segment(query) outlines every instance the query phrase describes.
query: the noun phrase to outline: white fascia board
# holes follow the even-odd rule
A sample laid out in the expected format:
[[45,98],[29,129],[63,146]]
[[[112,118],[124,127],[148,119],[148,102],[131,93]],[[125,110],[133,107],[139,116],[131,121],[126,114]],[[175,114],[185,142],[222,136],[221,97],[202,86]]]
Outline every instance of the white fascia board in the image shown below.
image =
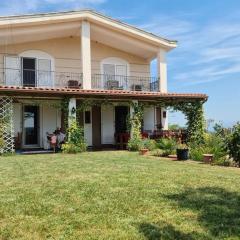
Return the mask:
[[150,43],[156,46],[162,47],[167,50],[171,50],[177,46],[177,42],[165,39],[130,25],[95,12],[96,11],[85,10],[81,10],[83,11],[79,11],[56,13],[43,14],[29,15],[16,16],[4,17],[0,17],[0,28],[6,28],[10,26],[13,27],[26,26],[39,24],[58,23],[71,21],[86,20],[109,27],[114,30],[118,30],[134,37],[137,37]]

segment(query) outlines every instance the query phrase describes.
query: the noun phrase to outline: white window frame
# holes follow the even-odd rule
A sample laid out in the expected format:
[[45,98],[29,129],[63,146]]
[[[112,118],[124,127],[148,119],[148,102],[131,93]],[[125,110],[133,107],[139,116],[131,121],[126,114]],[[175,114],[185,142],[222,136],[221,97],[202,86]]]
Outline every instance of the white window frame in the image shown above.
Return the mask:
[[126,68],[126,77],[130,76],[130,65],[126,60],[116,57],[110,57],[103,59],[101,62],[101,86],[103,89],[104,85],[104,76],[103,78],[104,70],[104,64],[114,65],[114,70],[116,76],[116,67],[120,65],[124,66],[125,64]]
[[[36,59],[36,70],[37,74],[39,70],[38,67],[38,60],[50,60],[50,67],[52,83],[52,86],[45,86],[48,87],[54,87],[55,85],[55,75],[54,77],[55,69],[55,61],[54,57],[53,57],[49,54],[43,51],[37,50],[26,50],[18,55],[20,59],[25,58],[32,58]],[[38,83],[38,73],[36,76],[36,82]],[[37,85],[38,88],[38,84]]]

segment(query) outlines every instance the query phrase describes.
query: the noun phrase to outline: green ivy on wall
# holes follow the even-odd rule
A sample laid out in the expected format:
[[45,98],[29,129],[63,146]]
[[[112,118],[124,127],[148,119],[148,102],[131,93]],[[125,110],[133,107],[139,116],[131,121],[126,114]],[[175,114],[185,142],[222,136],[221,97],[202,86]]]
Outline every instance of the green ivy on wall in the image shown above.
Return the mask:
[[69,109],[69,104],[70,98],[68,97],[64,97],[61,102],[60,108],[62,112],[63,116],[63,121],[64,129],[66,130],[68,129],[68,125]]
[[[141,126],[143,117],[143,113],[144,107],[148,107],[152,106],[164,108],[169,109],[176,111],[181,111],[185,115],[187,122],[187,134],[188,138],[187,139],[188,143],[194,143],[198,144],[204,142],[205,121],[204,116],[203,105],[205,101],[201,100],[189,100],[191,101],[183,100],[182,101],[176,100],[161,100],[163,101],[147,102],[142,102],[136,103],[132,101],[124,101],[133,107],[133,115],[128,117],[127,123],[129,131],[131,128],[131,136],[138,139],[141,134]],[[77,115],[82,112],[93,106],[113,105],[112,101],[106,98],[101,100],[93,99],[85,99],[81,100],[77,106],[76,111]],[[62,100],[61,109],[64,113],[64,124],[67,130],[68,120],[68,110],[69,98],[67,97]]]

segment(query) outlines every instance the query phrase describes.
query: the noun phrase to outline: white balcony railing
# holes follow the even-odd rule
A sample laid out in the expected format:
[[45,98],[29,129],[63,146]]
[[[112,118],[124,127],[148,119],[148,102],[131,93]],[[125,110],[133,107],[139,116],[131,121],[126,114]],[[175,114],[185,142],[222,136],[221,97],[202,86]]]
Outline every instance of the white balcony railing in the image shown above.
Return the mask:
[[58,88],[65,87],[82,88],[82,73],[66,72],[47,71],[27,69],[14,69],[6,68],[1,70],[0,73],[0,84],[2,85],[13,86],[36,87],[49,87]]
[[[0,71],[0,85],[12,86],[35,87],[44,87],[61,88],[63,87],[76,88],[80,89],[83,88],[83,77],[82,73],[67,72],[45,71],[36,70],[28,69],[13,69],[5,68]],[[119,90],[142,91],[150,91],[152,92],[159,91],[159,78],[154,77],[130,76],[117,75],[99,74],[93,74],[91,81],[91,89],[114,90]]]

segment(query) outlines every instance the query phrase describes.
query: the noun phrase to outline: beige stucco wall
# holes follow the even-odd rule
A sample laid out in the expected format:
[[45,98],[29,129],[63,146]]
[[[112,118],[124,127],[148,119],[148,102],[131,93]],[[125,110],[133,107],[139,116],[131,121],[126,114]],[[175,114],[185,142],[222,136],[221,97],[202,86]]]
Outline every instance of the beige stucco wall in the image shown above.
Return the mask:
[[[81,43],[79,37],[69,37],[67,38],[51,39],[42,41],[32,42],[14,45],[10,45],[0,46],[0,69],[3,69],[4,65],[4,53],[18,55],[25,51],[30,50],[38,50],[43,51],[51,55],[55,60],[55,72],[69,72],[80,73],[82,72],[81,59]],[[92,40],[91,45],[92,69],[92,74],[101,73],[101,61],[106,58],[111,57],[117,57],[123,59],[129,63],[129,72],[130,76],[150,76],[150,69],[149,62],[141,57],[135,56],[125,52],[107,46]],[[3,76],[0,77],[3,79]]]

